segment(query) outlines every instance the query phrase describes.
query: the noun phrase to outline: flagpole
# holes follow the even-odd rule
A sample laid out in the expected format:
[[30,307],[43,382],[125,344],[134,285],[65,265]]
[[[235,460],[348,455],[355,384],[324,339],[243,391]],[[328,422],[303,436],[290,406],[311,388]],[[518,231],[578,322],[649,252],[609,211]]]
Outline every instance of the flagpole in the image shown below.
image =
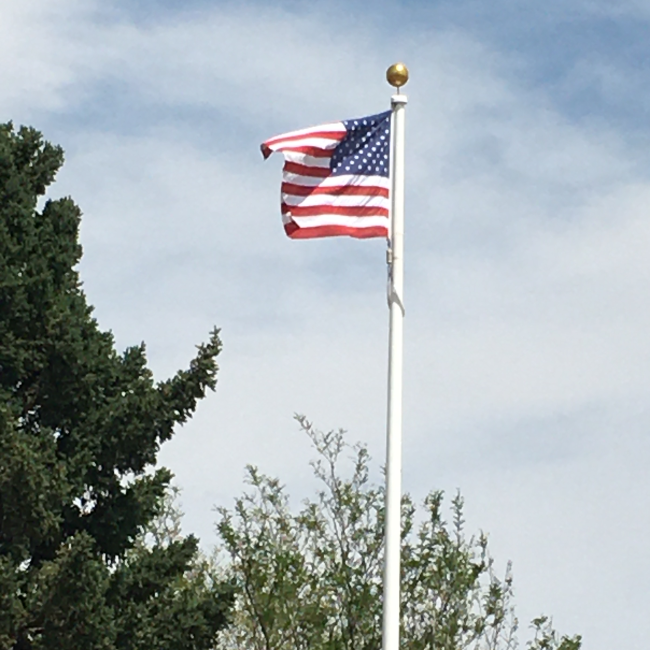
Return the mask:
[[401,94],[400,89],[408,80],[408,69],[400,62],[390,67],[386,73],[387,81],[398,90],[391,98],[392,115],[391,200],[391,231],[388,255],[389,269],[389,344],[387,438],[386,463],[385,538],[383,590],[383,613],[382,650],[399,650],[400,614],[401,503],[402,445],[403,326],[404,313],[403,290],[404,182],[404,135],[406,95]]

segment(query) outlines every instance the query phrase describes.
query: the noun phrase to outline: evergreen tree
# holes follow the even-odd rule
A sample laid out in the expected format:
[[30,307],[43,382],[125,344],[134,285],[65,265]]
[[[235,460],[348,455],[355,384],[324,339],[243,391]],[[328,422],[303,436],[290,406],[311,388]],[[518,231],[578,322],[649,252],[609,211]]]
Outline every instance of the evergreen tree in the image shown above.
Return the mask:
[[187,370],[178,372],[172,379],[156,384],[146,364],[144,344],[117,354],[111,333],[100,330],[83,293],[76,268],[82,252],[77,238],[81,212],[70,198],[39,203],[63,162],[63,150],[46,142],[36,130],[0,124],[0,650],[62,649],[97,650],[156,648],[175,650],[212,648],[218,630],[223,626],[231,594],[197,559],[197,540],[192,537],[146,547],[134,543],[159,510],[172,474],[165,468],[153,470],[160,445],[171,438],[176,424],[186,422],[207,390],[215,387],[220,340],[215,329]]

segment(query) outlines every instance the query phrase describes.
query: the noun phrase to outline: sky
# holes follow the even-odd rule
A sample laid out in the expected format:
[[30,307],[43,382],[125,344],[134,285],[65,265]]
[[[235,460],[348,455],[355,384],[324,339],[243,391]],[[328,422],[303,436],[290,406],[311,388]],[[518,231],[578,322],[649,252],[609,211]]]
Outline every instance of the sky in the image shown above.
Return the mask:
[[81,279],[100,326],[113,332],[119,349],[146,341],[150,365],[160,381],[186,365],[214,325],[221,328],[223,342],[218,387],[159,455],[181,488],[185,530],[199,535],[206,549],[216,542],[214,506],[230,506],[242,489],[246,463],[282,479],[297,502],[313,488],[308,462],[313,454],[292,416],[302,412],[323,429],[345,428],[351,440],[367,444],[378,468],[384,457],[388,320],[384,241],[343,238],[297,242],[285,238],[279,213],[280,160],[260,158],[259,143],[283,131],[386,111],[392,94],[383,74],[391,63],[404,60],[412,74],[407,87],[404,488],[420,501],[431,488],[465,496],[468,531],[486,530],[498,567],[512,561],[520,625],[540,614],[551,614],[560,632],[582,634],[589,650],[648,648],[650,599],[650,475],[650,291],[650,132],[649,1],[395,0],[328,2],[231,2],[127,0],[0,0],[0,120],[32,125],[66,150],[66,162],[49,197],[71,195],[83,210]]

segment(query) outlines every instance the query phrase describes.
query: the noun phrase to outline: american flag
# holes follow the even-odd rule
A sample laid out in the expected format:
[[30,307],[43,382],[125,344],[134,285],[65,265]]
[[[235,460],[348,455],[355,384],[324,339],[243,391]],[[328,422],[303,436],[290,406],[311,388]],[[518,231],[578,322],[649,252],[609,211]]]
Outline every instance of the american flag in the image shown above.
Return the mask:
[[372,116],[331,123],[287,133],[271,138],[260,145],[265,159],[274,152],[281,151],[285,158],[281,191],[281,210],[285,231],[290,238],[299,239],[346,235],[358,238],[387,237],[389,230],[389,169],[391,110]]

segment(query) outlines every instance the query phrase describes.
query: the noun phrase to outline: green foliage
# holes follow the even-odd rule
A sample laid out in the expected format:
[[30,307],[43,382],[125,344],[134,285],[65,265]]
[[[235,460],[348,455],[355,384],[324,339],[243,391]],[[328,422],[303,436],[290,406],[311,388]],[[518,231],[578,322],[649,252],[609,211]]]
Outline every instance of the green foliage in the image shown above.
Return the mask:
[[531,626],[534,630],[535,634],[534,638],[527,646],[529,650],[580,650],[581,646],[581,636],[577,635],[572,637],[563,636],[560,638],[556,631],[553,629],[551,620],[546,616],[542,616],[533,620]]
[[81,257],[78,233],[81,212],[71,199],[42,200],[63,161],[63,150],[44,141],[36,130],[0,124],[0,648],[21,650],[59,648],[92,649],[135,648],[209,648],[224,620],[229,595],[199,566],[196,539],[179,540],[169,547],[136,547],[136,541],[161,507],[172,474],[164,468],[153,470],[160,445],[171,438],[175,426],[191,417],[198,402],[216,383],[216,357],[222,347],[216,329],[188,367],[167,381],[156,384],[146,364],[144,344],[116,353],[112,333],[100,331],[87,302],[75,268]]
[[[370,481],[368,452],[362,445],[348,446],[342,432],[321,433],[303,418],[297,418],[318,453],[312,467],[321,487],[314,498],[305,500],[299,512],[293,513],[282,483],[248,466],[246,479],[251,489],[236,500],[233,511],[221,507],[217,528],[225,557],[223,565],[239,588],[230,629],[226,633],[222,646],[226,650],[375,650],[381,647],[381,621],[384,500],[383,487]],[[408,495],[402,500],[402,647],[409,650],[509,650],[517,647],[517,620],[514,614],[511,567],[501,579],[495,574],[486,535],[467,536],[463,516],[463,501],[459,494],[451,500],[451,523],[443,518],[443,493],[431,492],[419,512]],[[579,650],[580,637],[559,639],[546,619],[539,619],[530,650]],[[353,471],[345,477],[342,464],[351,459]]]
[[120,565],[112,578],[107,600],[115,607],[120,607],[121,615],[117,625],[116,648],[126,650],[148,650],[161,647],[167,650],[185,650],[189,648],[212,648],[217,633],[224,623],[226,607],[230,602],[230,588],[216,577],[206,562],[198,559],[197,539],[191,536],[170,543],[166,546],[158,545],[149,548],[141,547],[129,554],[128,561]]

